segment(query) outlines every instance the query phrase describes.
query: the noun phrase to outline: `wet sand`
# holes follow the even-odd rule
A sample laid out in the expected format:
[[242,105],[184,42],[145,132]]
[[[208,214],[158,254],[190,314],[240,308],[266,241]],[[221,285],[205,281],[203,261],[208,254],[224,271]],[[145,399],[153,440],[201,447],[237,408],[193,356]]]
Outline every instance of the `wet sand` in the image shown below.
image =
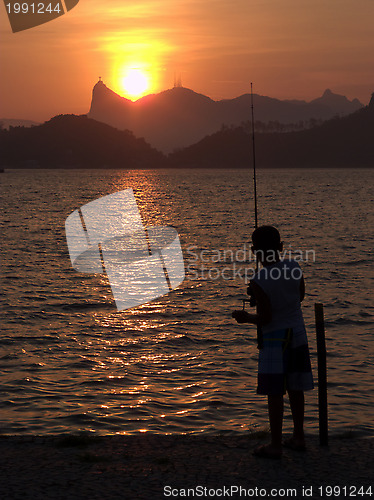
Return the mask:
[[[371,485],[371,492],[374,497],[374,439],[350,436],[330,438],[329,447],[319,447],[318,436],[308,436],[308,452],[298,452],[285,449],[281,460],[270,460],[253,457],[252,450],[260,444],[267,442],[269,436],[260,434],[224,435],[166,435],[139,434],[135,436],[76,437],[72,436],[28,437],[0,437],[0,463],[1,467],[0,498],[4,500],[74,500],[87,499],[155,500],[169,498],[260,498],[266,496],[273,498],[353,498],[370,499],[367,488]],[[340,494],[331,494],[324,486],[341,486]]]

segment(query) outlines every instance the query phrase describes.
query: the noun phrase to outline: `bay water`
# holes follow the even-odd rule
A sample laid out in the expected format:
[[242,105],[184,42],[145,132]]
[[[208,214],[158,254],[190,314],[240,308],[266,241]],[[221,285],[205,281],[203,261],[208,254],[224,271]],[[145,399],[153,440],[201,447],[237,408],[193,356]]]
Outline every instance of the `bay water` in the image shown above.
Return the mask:
[[[257,358],[256,329],[250,325],[239,325],[230,317],[233,309],[240,309],[254,265],[250,250],[250,238],[254,224],[252,173],[244,169],[221,170],[167,169],[163,170],[9,170],[1,174],[1,256],[0,417],[2,434],[52,434],[68,432],[91,431],[101,434],[151,432],[161,433],[236,432],[256,431],[267,427],[266,397],[256,395]],[[329,424],[331,433],[352,431],[373,435],[374,353],[373,258],[373,170],[327,169],[258,170],[259,224],[273,224],[280,230],[287,255],[298,259],[305,275],[306,293],[303,309],[308,335],[315,381],[317,382],[317,363],[313,304],[323,302],[325,311],[328,375]],[[151,302],[121,312],[117,311],[106,274],[80,274],[72,268],[67,247],[64,225],[69,214],[91,200],[132,187],[145,226],[173,226],[179,234],[184,258],[186,278],[178,288]],[[306,432],[318,433],[317,388],[306,394]],[[284,429],[291,429],[291,413],[286,409]]]

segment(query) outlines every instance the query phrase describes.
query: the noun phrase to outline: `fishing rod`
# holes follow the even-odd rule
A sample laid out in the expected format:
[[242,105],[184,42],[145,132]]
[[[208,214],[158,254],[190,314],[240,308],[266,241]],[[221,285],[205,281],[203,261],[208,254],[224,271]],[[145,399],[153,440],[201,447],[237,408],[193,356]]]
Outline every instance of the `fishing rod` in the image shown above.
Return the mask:
[[[254,111],[253,92],[253,86],[252,81],[250,85],[251,89],[251,113],[252,145],[252,156],[253,178],[254,204],[254,224],[256,230],[258,227],[258,213],[257,190],[256,165],[255,133]],[[245,303],[249,302],[250,306],[254,307],[256,304],[254,296],[252,295],[250,287],[248,287],[247,292],[250,297],[249,299],[243,299],[243,310],[245,310]],[[260,350],[263,346],[263,339],[261,327],[258,323],[257,326],[257,344]],[[255,270],[257,274],[260,261],[256,255],[255,262]]]
[[[251,106],[252,136],[252,152],[253,174],[254,197],[255,221],[255,229],[259,228],[258,227],[258,214],[257,193],[256,167],[255,144],[255,134],[254,115],[253,92],[253,85],[251,81]],[[256,272],[258,269],[258,261],[256,258]]]
[[[253,91],[253,86],[252,81],[250,85],[251,91],[251,126],[252,148],[252,156],[253,178],[254,204],[254,226],[256,230],[258,227],[258,214],[257,191],[256,164],[255,136],[254,114]],[[254,298],[252,297],[249,299],[243,299],[243,310],[245,310],[245,303],[249,302],[251,306],[255,306]],[[255,263],[256,261],[255,268],[257,274],[259,262],[256,256]]]

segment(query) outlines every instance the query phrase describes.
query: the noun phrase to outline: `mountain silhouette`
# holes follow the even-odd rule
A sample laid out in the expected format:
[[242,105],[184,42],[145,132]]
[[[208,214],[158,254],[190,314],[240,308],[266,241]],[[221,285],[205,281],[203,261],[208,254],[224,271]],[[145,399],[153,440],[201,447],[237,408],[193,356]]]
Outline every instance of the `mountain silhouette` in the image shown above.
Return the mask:
[[[252,159],[250,127],[245,123],[237,127],[225,127],[192,145],[169,154],[168,158],[152,147],[142,138],[137,138],[128,130],[121,130],[82,115],[58,115],[40,126],[0,128],[0,167],[39,168],[151,168],[165,167],[230,168],[249,168]],[[259,167],[372,167],[374,163],[374,143],[371,136],[374,126],[374,93],[368,106],[346,116],[333,118],[311,128],[298,131],[256,133],[256,158]],[[159,95],[142,98],[138,103],[150,101],[156,117],[166,107]],[[110,103],[117,100],[128,107],[128,114],[134,113],[133,103],[103,89]],[[201,103],[207,108],[215,105],[214,101],[198,94],[195,103],[201,102],[196,109],[201,109]],[[161,94],[170,106],[170,93],[180,103],[180,90],[174,89]],[[183,93],[185,97],[184,108],[186,115],[190,110],[193,115],[197,110],[189,108],[190,90],[184,89]],[[325,93],[327,99],[332,96]]]
[[98,122],[85,116],[67,115],[58,115],[42,125],[30,127],[12,127],[8,130],[0,129],[0,149],[2,153],[0,163],[2,167],[35,168],[154,168],[165,165],[166,159],[163,154],[155,150],[142,139],[138,139],[129,131],[121,131],[103,123]]
[[[373,139],[374,121],[374,93],[369,105],[347,116],[341,117],[336,117],[308,130],[280,133],[256,133],[256,163],[260,167],[374,167],[374,143]],[[247,127],[242,126],[234,128],[226,128],[205,138],[193,145],[169,155],[169,162],[170,166],[209,168],[248,168],[252,163],[251,135]]]
[[350,114],[359,109],[363,107],[358,99],[353,99],[353,101],[349,101],[345,96],[334,94],[330,89],[326,89],[321,97],[313,100],[309,103],[313,106],[320,105],[330,108],[331,110],[335,110],[334,115],[343,115]]
[[[144,137],[152,146],[167,153],[190,145],[226,126],[237,126],[249,119],[251,97],[248,93],[234,99],[215,101],[188,88],[176,87],[159,93],[146,96],[134,102],[120,96],[111,90],[100,80],[93,88],[91,105],[88,116],[94,119],[111,125],[117,128],[132,130],[136,136]],[[356,99],[349,101],[346,97],[335,94],[327,89],[321,97],[310,102],[298,100],[281,100],[254,94],[256,120],[264,122],[274,121],[282,123],[303,122],[313,119],[318,120],[326,120],[338,115],[345,115],[360,109],[363,105]]]

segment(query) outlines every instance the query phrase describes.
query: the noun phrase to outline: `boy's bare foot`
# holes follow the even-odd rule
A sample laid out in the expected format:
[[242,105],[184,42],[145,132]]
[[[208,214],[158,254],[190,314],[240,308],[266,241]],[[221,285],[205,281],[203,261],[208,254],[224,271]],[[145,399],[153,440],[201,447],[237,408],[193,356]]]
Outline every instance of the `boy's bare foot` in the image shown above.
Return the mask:
[[288,438],[283,441],[283,444],[286,448],[291,449],[295,451],[306,451],[306,447],[304,439],[298,439],[293,436],[289,438]]
[[276,459],[280,459],[282,456],[282,448],[280,447],[276,447],[271,444],[267,444],[269,445],[263,445],[256,448],[253,453],[256,456],[261,458]]

